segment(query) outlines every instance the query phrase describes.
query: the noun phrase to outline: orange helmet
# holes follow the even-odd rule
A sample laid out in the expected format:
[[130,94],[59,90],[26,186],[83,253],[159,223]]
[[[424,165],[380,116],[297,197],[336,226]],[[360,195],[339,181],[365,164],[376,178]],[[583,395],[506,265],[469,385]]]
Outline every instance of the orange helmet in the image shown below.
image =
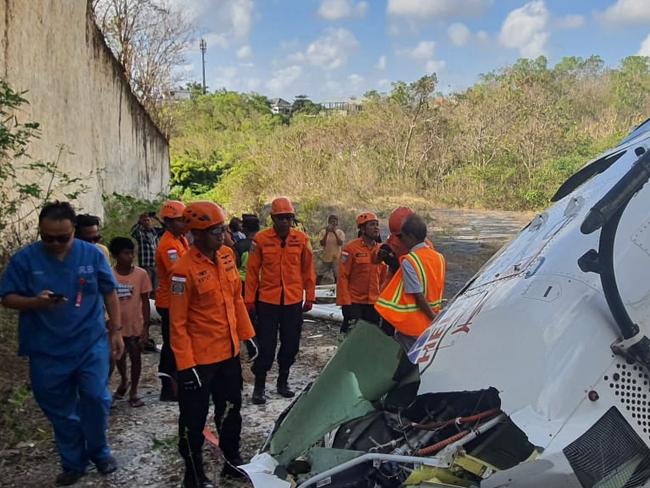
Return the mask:
[[401,226],[406,218],[415,213],[413,210],[407,207],[398,207],[390,214],[388,224],[389,222],[389,227],[390,233],[395,234],[399,234],[401,230]]
[[175,200],[169,200],[164,203],[160,211],[161,218],[169,218],[173,219],[182,217],[185,206],[182,202]]
[[285,197],[278,197],[272,201],[271,208],[271,215],[286,214],[295,214],[295,210],[289,198]]
[[356,221],[357,226],[359,227],[370,221],[378,221],[378,219],[377,215],[371,212],[365,212],[357,216]]
[[183,213],[184,221],[188,230],[202,230],[225,222],[226,217],[225,213],[221,207],[214,203],[209,201],[199,201],[188,204]]

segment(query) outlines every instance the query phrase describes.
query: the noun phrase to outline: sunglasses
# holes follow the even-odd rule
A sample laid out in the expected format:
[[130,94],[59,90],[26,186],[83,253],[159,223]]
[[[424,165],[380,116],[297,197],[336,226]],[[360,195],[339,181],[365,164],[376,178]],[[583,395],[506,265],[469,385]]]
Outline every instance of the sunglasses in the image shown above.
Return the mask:
[[57,242],[55,243],[63,244],[68,243],[72,236],[72,234],[62,235],[53,235],[41,234],[41,240],[46,243],[51,244]]
[[275,216],[277,220],[282,221],[292,221],[294,218],[294,216],[289,214],[281,214]]

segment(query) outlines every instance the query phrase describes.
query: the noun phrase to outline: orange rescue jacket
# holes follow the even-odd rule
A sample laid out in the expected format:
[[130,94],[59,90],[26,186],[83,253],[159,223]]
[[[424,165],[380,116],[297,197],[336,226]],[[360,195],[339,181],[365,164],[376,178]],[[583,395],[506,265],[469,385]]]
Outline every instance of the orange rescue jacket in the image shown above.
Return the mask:
[[387,268],[385,264],[378,261],[376,256],[380,246],[376,242],[369,248],[361,237],[351,241],[343,247],[336,288],[336,305],[349,305],[353,303],[366,304],[373,304],[377,301]]
[[170,281],[172,269],[177,262],[185,253],[189,246],[188,242],[185,236],[175,237],[170,231],[165,231],[161,238],[155,254],[155,260],[158,284],[156,291],[155,302],[156,307],[165,309],[169,308],[170,300]]
[[171,279],[170,326],[170,340],[178,371],[200,365],[216,363],[238,355],[240,351],[240,341],[252,338],[255,334],[241,294],[241,283],[237,269],[234,253],[229,247],[223,246],[217,251],[214,262],[203,255],[196,247],[192,247],[178,262],[173,271]]
[[[391,280],[381,293],[374,307],[382,318],[386,320],[404,335],[417,337],[430,325],[431,321],[424,312],[420,311],[413,294],[404,292],[403,273],[401,265]],[[445,272],[446,264],[443,256],[429,247],[423,247],[409,253],[400,259],[400,263],[404,260],[408,260],[415,270],[422,285],[424,298],[435,313],[439,312],[441,306],[444,288]]]
[[245,303],[254,303],[257,299],[264,303],[289,305],[302,302],[304,292],[306,301],[314,302],[315,298],[315,274],[313,264],[313,255],[309,239],[305,233],[292,228],[284,242],[280,239],[274,228],[268,228],[257,234],[250,249],[246,272],[245,295]]

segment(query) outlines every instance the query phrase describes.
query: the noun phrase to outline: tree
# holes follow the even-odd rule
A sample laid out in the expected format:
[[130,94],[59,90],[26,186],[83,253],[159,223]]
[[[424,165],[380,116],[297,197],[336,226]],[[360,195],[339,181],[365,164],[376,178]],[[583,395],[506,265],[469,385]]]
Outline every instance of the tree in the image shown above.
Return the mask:
[[181,78],[174,69],[185,61],[184,55],[194,36],[194,27],[180,10],[174,10],[163,0],[93,0],[92,4],[96,21],[105,38],[107,44],[123,67],[125,75],[134,93],[162,130],[168,132],[168,121],[163,119],[161,108],[163,98]]
[[614,91],[616,98],[617,105],[622,111],[631,114],[627,124],[631,124],[644,113],[650,89],[650,58],[642,56],[630,56],[622,59],[620,69],[613,73],[614,85]]
[[0,246],[0,264],[11,250],[36,238],[36,227],[29,224],[45,203],[55,197],[62,196],[72,201],[88,189],[79,177],[72,177],[60,169],[59,165],[62,155],[66,153],[66,147],[59,146],[57,158],[53,161],[33,160],[28,153],[28,148],[31,141],[40,136],[40,124],[32,121],[21,122],[15,114],[28,102],[24,92],[18,92],[11,88],[8,83],[0,78],[0,202],[0,232],[3,236]]
[[297,95],[294,99],[292,106],[292,114],[318,115],[318,113],[322,110],[322,106],[313,102],[309,99],[307,95]]

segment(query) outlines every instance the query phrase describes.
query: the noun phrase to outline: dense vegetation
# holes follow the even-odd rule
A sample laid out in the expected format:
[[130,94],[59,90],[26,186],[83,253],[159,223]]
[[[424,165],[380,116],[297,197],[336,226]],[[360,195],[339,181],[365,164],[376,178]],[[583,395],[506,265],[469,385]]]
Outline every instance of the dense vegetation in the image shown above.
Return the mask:
[[177,128],[172,138],[172,193],[187,198],[206,197],[221,202],[233,210],[256,209],[276,194],[286,194],[306,203],[371,205],[377,198],[407,195],[427,198],[438,204],[511,209],[534,209],[545,205],[560,183],[590,159],[612,145],[650,114],[650,58],[633,56],[624,59],[617,68],[606,68],[599,57],[583,58],[569,57],[550,67],[544,57],[518,60],[514,65],[482,76],[475,85],[460,93],[444,96],[437,93],[435,74],[411,83],[395,82],[389,94],[367,92],[361,113],[348,116],[297,114],[289,120],[271,114],[267,100],[259,95],[223,91],[195,96],[170,108]]

